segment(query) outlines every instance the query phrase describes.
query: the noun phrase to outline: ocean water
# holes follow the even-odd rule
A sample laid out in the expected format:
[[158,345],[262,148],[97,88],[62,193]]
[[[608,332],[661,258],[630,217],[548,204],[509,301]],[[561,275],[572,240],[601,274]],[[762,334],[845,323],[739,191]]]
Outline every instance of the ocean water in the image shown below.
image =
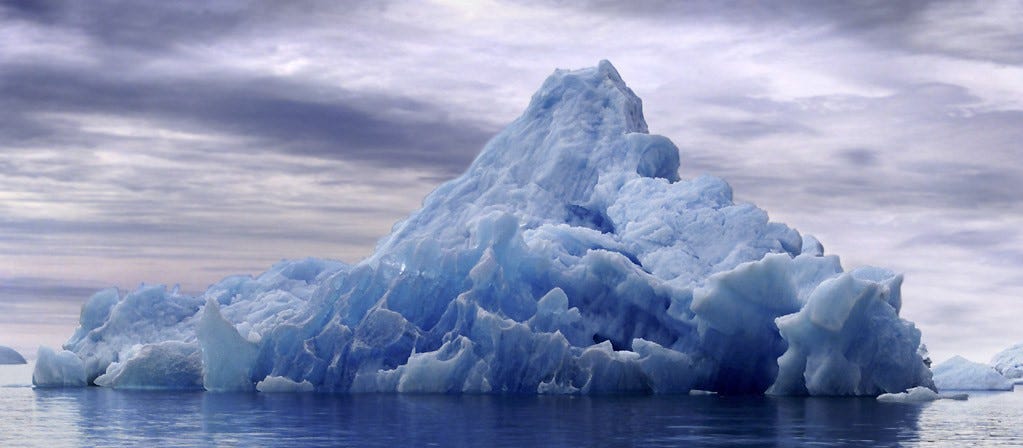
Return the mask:
[[95,388],[56,390],[34,389],[25,385],[31,366],[0,366],[0,446],[54,447],[75,446],[260,446],[289,447],[332,446],[495,446],[500,447],[679,446],[1023,446],[1023,392],[972,393],[968,401],[943,400],[924,404],[881,403],[869,398],[727,397],[713,396],[603,396],[599,397],[505,396],[260,394],[225,394],[194,392],[130,392]]

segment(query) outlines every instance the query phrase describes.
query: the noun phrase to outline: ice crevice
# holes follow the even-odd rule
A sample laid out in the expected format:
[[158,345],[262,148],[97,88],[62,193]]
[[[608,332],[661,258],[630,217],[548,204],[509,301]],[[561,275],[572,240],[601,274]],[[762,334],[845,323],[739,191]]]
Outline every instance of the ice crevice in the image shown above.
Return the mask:
[[108,288],[84,303],[80,325],[61,351],[40,352],[39,385],[78,386],[88,384],[119,388],[202,388],[212,391],[594,394],[611,393],[687,393],[694,389],[725,394],[870,395],[900,392],[919,386],[933,388],[930,371],[917,353],[921,332],[900,316],[902,276],[880,268],[860,268],[847,273],[816,239],[772,220],[755,205],[734,202],[730,185],[715,176],[680,177],[680,152],[669,139],[648,133],[641,102],[608,61],[593,68],[555,71],[541,86],[522,115],[489,142],[464,174],[440,186],[423,200],[423,207],[395,225],[370,257],[354,264],[315,259],[281,261],[259,276],[230,276],[194,297],[151,284],[126,293]]

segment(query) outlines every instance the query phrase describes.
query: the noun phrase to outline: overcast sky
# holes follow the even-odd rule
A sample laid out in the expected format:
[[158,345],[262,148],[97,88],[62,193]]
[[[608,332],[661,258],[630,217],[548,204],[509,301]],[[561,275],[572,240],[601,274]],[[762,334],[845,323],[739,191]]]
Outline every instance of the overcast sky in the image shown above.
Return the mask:
[[141,282],[176,284],[195,293],[227,274],[260,272],[279,259],[313,256],[356,262],[433,188],[466,168],[485,141],[521,111],[545,77],[556,68],[581,68],[609,58],[643,102],[651,132],[668,136],[682,149],[682,178],[714,173],[732,183],[738,199],[758,204],[777,220],[817,237],[850,268],[871,263],[905,273],[903,316],[916,322],[936,359],[962,354],[980,361],[1023,338],[1023,23],[1023,1],[943,2],[878,0],[835,5],[819,1],[564,2],[110,2],[0,1],[0,344],[31,352],[39,344],[58,345],[71,334],[81,302],[98,287],[133,288]]

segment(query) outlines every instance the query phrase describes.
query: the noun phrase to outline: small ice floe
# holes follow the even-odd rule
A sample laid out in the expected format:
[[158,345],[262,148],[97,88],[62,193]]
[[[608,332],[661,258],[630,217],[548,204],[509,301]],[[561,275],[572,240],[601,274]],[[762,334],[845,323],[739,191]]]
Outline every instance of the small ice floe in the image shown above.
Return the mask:
[[969,395],[965,393],[938,393],[926,387],[920,387],[909,388],[906,392],[896,393],[886,393],[877,397],[877,401],[888,402],[913,403],[928,402],[941,399],[962,400],[967,400]]
[[285,377],[277,376],[267,376],[265,379],[257,383],[256,390],[265,393],[287,393],[314,392],[314,385],[307,381],[297,382]]

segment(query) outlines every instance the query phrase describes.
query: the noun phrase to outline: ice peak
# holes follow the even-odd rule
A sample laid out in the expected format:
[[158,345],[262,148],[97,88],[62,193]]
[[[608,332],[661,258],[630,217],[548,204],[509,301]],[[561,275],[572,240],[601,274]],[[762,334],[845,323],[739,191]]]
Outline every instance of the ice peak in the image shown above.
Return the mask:
[[526,228],[548,223],[575,222],[582,219],[595,228],[607,230],[603,211],[608,205],[609,192],[616,191],[629,180],[638,177],[662,178],[670,182],[678,181],[679,156],[677,147],[667,138],[649,134],[643,116],[641,100],[626,85],[613,65],[605,59],[595,67],[573,70],[556,70],[543,83],[522,115],[488,142],[466,173],[439,188],[424,201],[424,208],[396,227],[390,237],[379,248],[378,253],[388,252],[404,241],[415,241],[427,233],[436,239],[439,233],[454,240],[464,237],[463,226],[472,226],[479,209],[496,208],[515,214]]
[[666,137],[649,134],[642,116],[642,102],[626,85],[610,61],[604,60],[591,68],[571,71],[557,70],[544,81],[521,116],[489,141],[468,171],[437,189],[426,198],[423,208],[395,227],[394,231],[377,249],[377,254],[392,252],[398,245],[429,235],[433,238],[463,240],[466,227],[473,228],[480,210],[493,209],[516,215],[523,227],[530,228],[546,223],[587,222],[590,227],[609,230],[605,210],[610,204],[610,195],[631,179],[642,177],[662,178],[670,182],[678,181],[678,148]]
[[[678,180],[678,149],[664,137],[649,136],[642,110],[642,102],[624,82],[612,64],[604,59],[595,67],[573,70],[555,70],[532,97],[530,104],[519,118],[487,144],[467,174],[489,176],[499,173],[505,177],[504,181],[518,185],[533,183],[574,200],[583,200],[589,194],[594,178],[613,173],[666,178],[671,181]],[[566,172],[578,175],[581,181],[573,184],[565,179]]]
[[606,59],[602,59],[598,64],[597,69],[598,71],[611,79],[615,79],[621,82],[621,78],[617,70],[610,61]]
[[[558,69],[546,79],[539,91],[535,93],[524,116],[535,118],[544,116],[549,113],[558,118],[564,118],[578,121],[583,118],[622,133],[635,132],[647,133],[648,129],[643,116],[641,99],[627,86],[614,66],[608,60],[601,60],[596,67],[573,70]],[[564,110],[572,112],[567,114],[558,114]]]

